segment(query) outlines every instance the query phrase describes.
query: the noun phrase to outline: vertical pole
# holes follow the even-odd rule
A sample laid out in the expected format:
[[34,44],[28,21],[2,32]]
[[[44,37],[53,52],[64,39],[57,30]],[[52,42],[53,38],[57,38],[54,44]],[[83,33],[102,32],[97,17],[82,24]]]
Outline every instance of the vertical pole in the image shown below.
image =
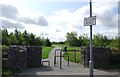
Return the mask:
[[[92,43],[92,25],[90,25],[90,56],[89,67],[89,71],[90,77],[93,77],[93,56]],[[90,17],[92,17],[92,0],[90,0]]]
[[69,55],[68,57],[68,67],[69,65]]
[[84,68],[85,66],[86,62],[85,64],[86,56],[85,58],[86,54],[85,56],[85,51],[83,52],[84,56],[83,54],[84,60]]
[[76,49],[74,52],[74,59],[76,63]]
[[54,62],[54,67],[56,64],[56,49],[55,51]]
[[60,69],[62,69],[62,51],[60,51]]
[[54,67],[56,64],[56,56],[54,56]]

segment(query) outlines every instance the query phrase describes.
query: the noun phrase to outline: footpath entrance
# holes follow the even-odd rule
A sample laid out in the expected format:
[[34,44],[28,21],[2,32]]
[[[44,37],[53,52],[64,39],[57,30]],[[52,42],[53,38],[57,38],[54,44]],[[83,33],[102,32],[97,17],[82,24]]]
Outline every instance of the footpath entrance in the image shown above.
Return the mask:
[[[79,76],[77,75],[82,75],[79,77],[88,77],[89,73],[89,69],[88,68],[84,68],[84,65],[78,64],[71,62],[69,62],[69,66],[67,65],[68,63],[68,61],[64,60],[61,56],[62,62],[62,67],[64,67],[60,69],[60,65],[59,61],[60,63],[60,58],[58,57],[56,57],[56,62],[54,67],[54,62],[55,50],[57,49],[61,49],[61,47],[57,46],[50,52],[48,59],[45,59],[50,61],[50,66],[48,66],[48,64],[43,63],[45,64],[41,67],[37,68],[32,68],[25,70],[24,70],[17,74],[17,75],[21,75],[24,76],[24,75],[28,76],[45,75],[45,76],[48,75],[61,75],[58,77],[64,77],[63,75],[66,75],[65,77],[67,76],[68,77],[67,75],[75,75],[77,77]],[[103,76],[106,77],[108,76],[106,75],[110,75],[108,77],[116,77],[117,74],[118,76],[119,72],[117,70],[113,71],[109,71],[97,70],[95,68],[94,73],[94,75],[97,75],[101,76],[99,75],[105,75],[107,76]],[[58,55],[59,55],[59,51],[58,53],[55,54]],[[96,76],[94,76],[96,77],[98,76]]]
[[[59,64],[60,62],[60,69],[62,69],[62,57],[66,57],[62,55],[64,54],[62,53],[74,52],[74,60],[76,63],[76,52],[81,52],[80,50],[68,50],[67,51],[66,46],[64,50],[59,49],[55,49],[54,64],[55,67],[56,63],[56,59],[58,56],[60,60]],[[69,63],[69,55],[65,56],[68,58],[67,62],[68,61],[67,65],[69,66],[70,64]],[[59,53],[59,55],[56,54]],[[80,54],[81,54],[82,53],[80,53]]]

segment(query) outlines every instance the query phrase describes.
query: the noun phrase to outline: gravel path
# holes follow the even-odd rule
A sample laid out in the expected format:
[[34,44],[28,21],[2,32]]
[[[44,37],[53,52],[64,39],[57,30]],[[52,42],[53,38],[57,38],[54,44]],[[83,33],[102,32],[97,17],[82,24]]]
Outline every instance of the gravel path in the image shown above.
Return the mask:
[[[43,66],[39,68],[33,68],[25,70],[24,70],[20,73],[17,75],[89,75],[89,69],[88,68],[84,68],[83,65],[70,62],[70,66],[67,66],[67,61],[65,61],[62,57],[62,69],[60,69],[59,64],[59,58],[57,58],[57,62],[55,67],[54,64],[54,57],[55,49],[60,49],[62,48],[57,46],[50,52],[49,57],[48,59],[45,59],[50,61],[50,66],[47,66],[47,63],[44,63],[44,66]],[[120,76],[120,72],[116,71],[118,70],[112,71],[108,71],[96,70],[95,68],[94,73],[96,75],[118,75],[119,74]],[[59,53],[56,54],[59,55]]]

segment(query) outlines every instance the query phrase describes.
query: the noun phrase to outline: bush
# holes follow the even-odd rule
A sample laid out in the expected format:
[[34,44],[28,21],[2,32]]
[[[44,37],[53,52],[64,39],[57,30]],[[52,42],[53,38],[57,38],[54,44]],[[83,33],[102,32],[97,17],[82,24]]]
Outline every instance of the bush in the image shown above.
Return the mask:
[[112,49],[112,55],[111,64],[113,65],[117,65],[115,66],[120,65],[120,50],[118,49]]
[[2,52],[8,52],[9,48],[8,46],[4,45],[2,47]]

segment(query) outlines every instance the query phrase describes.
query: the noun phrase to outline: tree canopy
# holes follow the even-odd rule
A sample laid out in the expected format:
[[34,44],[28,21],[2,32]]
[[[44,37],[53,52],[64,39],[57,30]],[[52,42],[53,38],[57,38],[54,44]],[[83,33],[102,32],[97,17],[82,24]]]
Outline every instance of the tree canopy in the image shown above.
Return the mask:
[[51,43],[48,38],[46,39],[43,37],[37,36],[32,33],[29,33],[25,30],[22,34],[21,32],[17,30],[17,29],[16,27],[15,31],[8,34],[7,28],[6,30],[5,27],[2,31],[0,28],[0,31],[2,35],[2,45],[8,45],[6,46],[13,45],[24,45],[37,46],[51,46]]
[[[93,46],[105,46],[117,48],[120,48],[120,43],[119,45],[120,39],[120,38],[116,37],[116,38],[109,39],[106,35],[101,34],[97,33],[99,34],[93,35]],[[66,35],[66,43],[67,43],[71,46],[89,46],[90,44],[90,40],[87,34],[79,35],[81,36],[77,37],[77,33],[73,32],[68,32]]]

